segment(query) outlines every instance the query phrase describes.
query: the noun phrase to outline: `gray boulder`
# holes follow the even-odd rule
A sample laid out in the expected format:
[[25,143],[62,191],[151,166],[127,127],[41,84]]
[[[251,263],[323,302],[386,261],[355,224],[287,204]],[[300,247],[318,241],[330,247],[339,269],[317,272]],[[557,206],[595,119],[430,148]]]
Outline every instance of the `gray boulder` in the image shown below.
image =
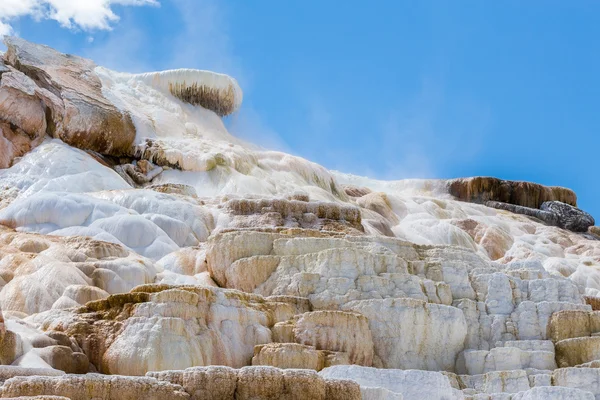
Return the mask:
[[545,201],[540,208],[541,210],[550,212],[558,216],[558,226],[575,232],[587,232],[588,228],[595,224],[594,218],[588,213],[576,207],[557,201]]
[[554,213],[549,211],[544,211],[539,209],[521,206],[513,204],[495,201],[486,201],[485,205],[492,208],[503,210],[511,212],[518,214],[525,215],[536,218],[551,226],[559,226],[558,216]]

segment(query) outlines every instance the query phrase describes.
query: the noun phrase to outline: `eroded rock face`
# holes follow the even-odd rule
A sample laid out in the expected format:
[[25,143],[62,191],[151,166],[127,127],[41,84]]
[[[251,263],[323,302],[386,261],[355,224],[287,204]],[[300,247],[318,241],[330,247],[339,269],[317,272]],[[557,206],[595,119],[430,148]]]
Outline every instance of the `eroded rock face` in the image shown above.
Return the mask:
[[315,371],[301,370],[283,370],[271,367],[247,367],[237,370],[225,367],[196,367],[178,371],[152,372],[146,376],[180,385],[191,395],[190,399],[195,400],[272,399],[356,400],[361,399],[360,389],[358,384],[349,380],[330,380],[319,375]]
[[52,94],[39,88],[31,79],[21,72],[4,66],[5,72],[0,75],[0,168],[7,168],[11,166],[15,158],[22,156],[42,142],[47,130],[46,111],[42,98],[52,96]]
[[462,392],[452,387],[449,379],[439,372],[421,371],[414,370],[380,369],[355,366],[333,366],[322,371],[318,374],[327,379],[351,379],[359,383],[361,387],[379,387],[387,389],[391,392],[401,394],[403,399],[412,399],[425,398],[433,400],[455,400],[463,398]]
[[280,323],[273,327],[274,335],[281,341],[285,339],[305,345],[314,346],[316,349],[342,353],[347,357],[349,364],[371,366],[373,362],[373,341],[367,318],[361,314],[349,312],[322,310],[296,315],[292,320]]
[[447,183],[450,194],[463,201],[476,202],[497,201],[532,208],[539,208],[546,201],[558,201],[576,206],[577,197],[574,192],[569,189],[558,187],[549,187],[529,182],[512,181],[508,181],[490,177],[475,177],[471,178],[462,178],[450,180]]
[[155,267],[147,260],[130,252],[119,245],[81,237],[65,238],[16,232],[10,229],[0,227],[0,275],[2,287],[0,294],[0,303],[4,311],[18,312],[23,316],[55,308],[66,308],[77,307],[90,300],[129,290],[137,285],[153,282],[156,274]]
[[381,361],[383,368],[415,369],[439,371],[453,371],[458,353],[463,350],[465,339],[467,335],[467,322],[461,311],[453,307],[434,304],[428,304],[422,301],[413,299],[390,299],[386,300],[368,300],[351,302],[345,305],[345,309],[356,311],[361,313],[368,318],[375,345],[375,352]]
[[15,333],[9,330],[4,330],[0,335],[0,343],[1,347],[0,354],[0,365],[9,365],[13,363],[16,359],[23,355],[23,344],[21,338]]
[[358,208],[350,206],[343,206],[336,203],[316,202],[310,202],[292,199],[233,199],[226,202],[224,206],[233,218],[229,225],[232,228],[254,228],[260,226],[271,226],[275,227],[282,226],[293,228],[315,229],[331,231],[339,231],[352,234],[361,234],[363,230],[361,223],[361,215]]
[[338,309],[342,304],[355,300],[379,297],[410,297],[424,300],[428,299],[436,303],[451,304],[452,290],[448,285],[434,282],[413,272],[413,268],[422,268],[422,263],[417,250],[411,244],[397,240],[373,237],[333,237],[315,232],[305,231],[302,236],[267,232],[235,231],[216,235],[209,243],[207,250],[208,267],[216,282],[225,286],[266,295],[285,295],[308,297],[317,309]]
[[472,219],[460,219],[451,221],[451,223],[467,232],[472,239],[483,247],[491,260],[496,260],[501,259],[512,246],[514,241],[510,234],[504,228],[497,226],[490,226]]
[[46,331],[58,330],[74,337],[94,365],[103,373],[134,375],[142,375],[149,371],[185,368],[200,365],[224,365],[239,367],[251,364],[255,345],[271,342],[272,334],[270,327],[280,318],[288,318],[295,314],[295,306],[284,302],[282,298],[273,301],[257,296],[234,291],[190,286],[147,285],[136,288],[131,293],[111,296],[106,299],[88,303],[86,307],[78,309],[76,313],[54,310],[31,317],[30,321]]
[[86,375],[66,375],[55,377],[38,376],[26,377],[15,377],[6,381],[2,388],[2,397],[11,397],[47,395],[54,395],[75,399],[136,400],[142,398],[153,400],[181,400],[190,398],[189,394],[184,391],[181,386],[172,384],[147,377],[106,376],[97,374],[90,374]]
[[[58,138],[73,146],[116,156],[131,154],[135,135],[135,128],[129,115],[123,113],[102,95],[102,83],[93,70],[96,66],[92,61],[74,56],[62,54],[48,47],[31,43],[16,37],[4,37],[8,49],[4,57],[6,63],[29,77],[33,92],[37,89],[50,92],[38,97],[43,101],[44,114],[49,125],[46,129],[51,136]],[[34,115],[27,114],[29,123],[34,124]],[[6,78],[3,73],[2,82]]]
[[268,344],[255,346],[254,355],[252,359],[252,365],[261,366],[272,366],[284,369],[309,369],[318,371],[324,368],[327,356],[324,352],[316,350],[314,346],[309,346],[293,343],[270,343]]

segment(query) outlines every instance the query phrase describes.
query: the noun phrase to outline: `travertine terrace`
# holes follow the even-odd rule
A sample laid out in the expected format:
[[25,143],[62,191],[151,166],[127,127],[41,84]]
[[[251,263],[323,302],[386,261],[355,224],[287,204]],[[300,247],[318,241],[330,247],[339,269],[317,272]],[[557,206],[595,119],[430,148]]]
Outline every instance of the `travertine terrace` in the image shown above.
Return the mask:
[[48,399],[337,399],[472,400],[600,399],[600,231],[589,214],[577,208],[577,195],[569,189],[485,177],[445,180],[377,181],[332,171],[302,158],[260,148],[230,135],[221,118],[241,107],[242,92],[234,78],[206,71],[178,70],[135,75],[108,70],[88,60],[7,36],[7,50],[0,62],[0,331],[0,395],[5,398],[25,396]]

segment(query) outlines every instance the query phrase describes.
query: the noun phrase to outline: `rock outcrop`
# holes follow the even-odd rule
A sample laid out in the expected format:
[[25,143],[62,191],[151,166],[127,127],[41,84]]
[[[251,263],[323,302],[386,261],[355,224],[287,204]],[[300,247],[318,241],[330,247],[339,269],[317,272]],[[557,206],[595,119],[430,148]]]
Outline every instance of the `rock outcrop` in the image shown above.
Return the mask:
[[[118,156],[131,154],[133,147],[136,131],[130,116],[123,113],[102,95],[102,83],[94,71],[95,65],[92,61],[74,56],[62,54],[46,46],[33,44],[17,37],[5,37],[5,43],[8,49],[4,56],[5,63],[26,75],[29,90],[21,93],[36,97],[37,105],[41,109],[32,114],[23,112],[29,124],[34,124],[41,116],[45,116],[39,124],[43,131],[75,147],[96,151],[100,153]],[[0,101],[4,107],[19,100],[18,96],[8,100]],[[0,109],[1,114],[14,114],[9,110]],[[4,86],[3,79],[11,79],[3,73],[0,85]]]
[[559,201],[573,206],[577,206],[577,198],[575,194],[572,190],[560,187],[550,187],[530,182],[510,181],[503,180],[491,177],[475,177],[471,178],[462,178],[450,180],[447,183],[449,193],[454,196],[459,200],[463,201],[483,203],[487,201],[497,201],[532,208],[539,208],[545,201]]
[[360,389],[358,384],[349,380],[331,380],[324,378],[313,371],[301,370],[283,370],[271,367],[247,367],[237,370],[225,367],[199,367],[177,371],[151,372],[147,376],[182,386],[193,400],[273,399],[357,400],[361,399]]
[[31,397],[49,399],[58,398],[120,400],[155,399],[168,400],[242,400],[265,399],[283,400],[287,399],[342,400],[361,400],[360,386],[355,382],[348,380],[327,380],[313,371],[301,370],[282,370],[271,367],[247,367],[237,370],[225,367],[197,367],[180,371],[150,372],[147,377],[108,376],[96,374],[52,376],[19,376],[6,380],[0,391],[3,398],[12,397],[25,398]]
[[538,219],[551,226],[555,226],[575,232],[587,232],[589,228],[593,226],[595,222],[592,216],[579,208],[557,201],[548,201],[541,204],[540,209],[527,207],[506,203],[494,201],[486,201],[485,206],[508,211],[533,217]]
[[54,377],[48,376],[15,377],[7,380],[2,387],[1,392],[2,397],[45,396],[49,395],[66,397],[72,399],[136,400],[142,398],[150,400],[179,400],[190,399],[189,394],[184,391],[181,386],[150,378],[142,377],[108,376],[96,374],[86,375],[66,375]]
[[17,70],[1,65],[5,72],[0,75],[0,168],[7,168],[11,166],[15,158],[22,156],[41,143],[45,136],[47,128],[46,111],[41,98],[52,95],[40,88],[28,76]]
[[593,217],[589,214],[571,205],[556,201],[545,201],[540,207],[541,210],[550,212],[557,215],[558,222],[558,226],[564,229],[567,229],[576,232],[587,232],[589,227],[593,226],[595,222]]
[[16,312],[23,316],[55,308],[59,309],[77,307],[88,301],[108,296],[109,293],[121,293],[141,284],[153,282],[157,272],[153,264],[147,260],[125,249],[121,245],[79,237],[63,238],[59,237],[17,232],[11,229],[3,228],[0,224],[0,284],[3,288],[0,292],[0,304],[4,311]]
[[536,218],[551,226],[559,226],[559,216],[553,212],[540,209],[516,205],[513,204],[495,201],[486,201],[485,205],[492,208],[508,211],[516,214],[520,214],[525,215]]
[[355,366],[333,366],[322,371],[318,374],[327,379],[350,379],[359,383],[361,387],[374,387],[387,389],[391,392],[401,394],[403,399],[410,399],[453,400],[463,399],[463,395],[457,388],[453,388],[450,381],[446,376],[439,372],[421,371],[416,370],[380,369]]
[[291,298],[289,303],[283,297],[271,300],[258,296],[235,291],[195,286],[144,285],[136,288],[130,293],[110,296],[106,299],[92,302],[74,312],[53,310],[33,316],[27,320],[48,332],[61,331],[74,338],[98,370],[103,373],[133,375],[143,375],[147,372],[184,368],[201,365],[224,365],[239,367],[251,364],[255,346],[273,341],[271,327],[280,320],[286,320],[296,313],[296,307]]

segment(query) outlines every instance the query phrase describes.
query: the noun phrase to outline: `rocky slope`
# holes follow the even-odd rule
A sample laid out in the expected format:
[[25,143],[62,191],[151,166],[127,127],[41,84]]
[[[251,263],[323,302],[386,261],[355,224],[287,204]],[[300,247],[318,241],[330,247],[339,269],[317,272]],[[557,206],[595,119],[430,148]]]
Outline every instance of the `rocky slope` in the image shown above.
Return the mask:
[[577,208],[576,194],[569,189],[482,177],[450,180],[377,181],[331,171],[296,156],[265,150],[230,136],[220,118],[239,109],[243,95],[234,78],[206,71],[180,70],[134,75],[109,71],[89,61],[15,38],[5,38],[8,49],[0,63],[0,304],[3,314],[0,329],[0,394],[3,398],[154,399],[600,399],[600,232],[590,215]]

